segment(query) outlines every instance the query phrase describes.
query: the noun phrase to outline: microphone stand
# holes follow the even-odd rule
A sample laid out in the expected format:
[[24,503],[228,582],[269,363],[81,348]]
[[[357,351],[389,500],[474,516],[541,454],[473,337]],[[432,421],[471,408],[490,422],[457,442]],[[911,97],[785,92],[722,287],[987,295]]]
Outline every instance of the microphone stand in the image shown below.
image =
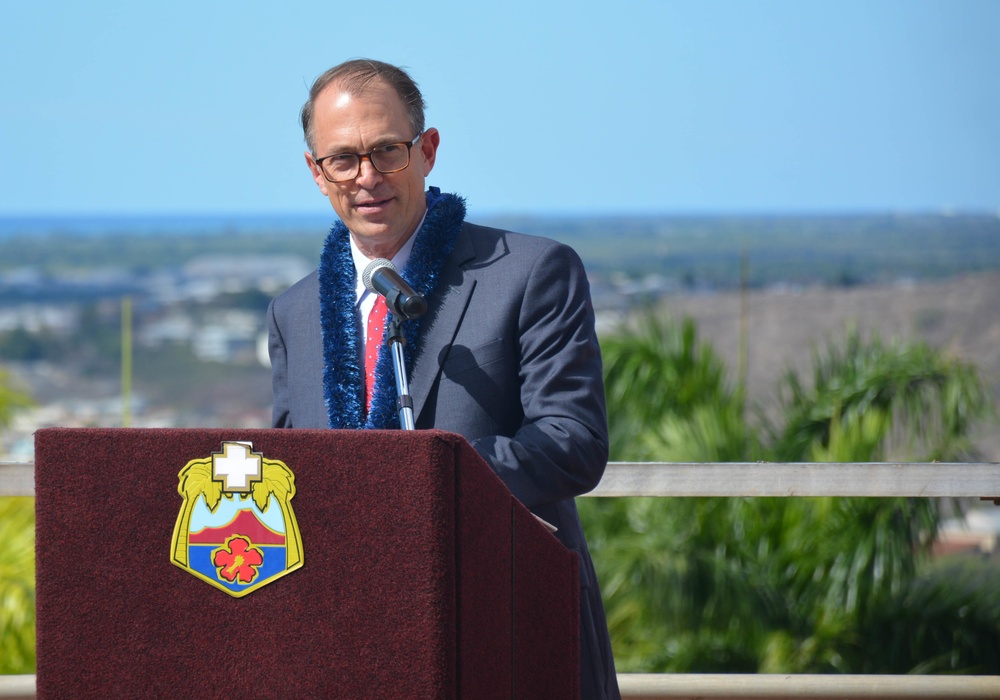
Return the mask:
[[409,393],[403,350],[405,339],[402,332],[402,323],[405,319],[394,313],[388,326],[388,330],[385,343],[389,346],[392,354],[397,393],[397,407],[401,428],[405,430],[415,430],[415,424],[412,398]]

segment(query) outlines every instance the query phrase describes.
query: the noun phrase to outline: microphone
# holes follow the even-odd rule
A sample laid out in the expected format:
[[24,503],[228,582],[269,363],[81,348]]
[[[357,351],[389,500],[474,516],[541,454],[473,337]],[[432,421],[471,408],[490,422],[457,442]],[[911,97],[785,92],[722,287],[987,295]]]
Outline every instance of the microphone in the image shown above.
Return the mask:
[[413,290],[398,273],[391,261],[382,258],[371,261],[363,271],[362,279],[365,287],[369,290],[385,297],[388,308],[396,315],[408,319],[418,318],[426,312],[427,306],[425,298]]

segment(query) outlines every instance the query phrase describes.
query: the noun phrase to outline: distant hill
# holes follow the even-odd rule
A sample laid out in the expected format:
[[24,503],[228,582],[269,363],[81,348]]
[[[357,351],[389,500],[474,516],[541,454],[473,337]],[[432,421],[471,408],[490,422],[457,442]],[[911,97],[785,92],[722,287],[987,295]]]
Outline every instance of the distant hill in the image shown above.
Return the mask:
[[[996,397],[996,405],[1000,408],[1000,271],[959,276],[933,282],[859,286],[848,289],[811,288],[755,291],[749,295],[748,392],[752,401],[765,406],[774,401],[778,380],[790,368],[808,380],[813,349],[824,347],[828,341],[843,341],[846,329],[853,326],[865,334],[879,333],[883,339],[918,340],[976,366]],[[669,295],[662,305],[674,318],[692,317],[696,322],[700,339],[708,341],[725,360],[735,380],[739,335],[741,300],[739,292],[706,295]],[[1000,425],[985,425],[976,443],[984,460],[1000,462]]]

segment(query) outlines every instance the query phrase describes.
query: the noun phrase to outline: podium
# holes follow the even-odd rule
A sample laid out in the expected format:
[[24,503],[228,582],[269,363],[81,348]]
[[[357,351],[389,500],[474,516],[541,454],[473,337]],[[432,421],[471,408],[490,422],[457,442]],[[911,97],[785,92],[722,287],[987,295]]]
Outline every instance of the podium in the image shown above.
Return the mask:
[[[577,560],[512,495],[462,437],[438,431],[351,431],[202,429],[51,429],[36,433],[37,692],[39,698],[576,698],[579,693],[579,597]],[[301,541],[300,566],[241,596],[228,592],[178,565],[172,537],[183,518],[179,475],[188,463],[218,454],[224,443],[251,444],[253,452],[286,465],[295,478],[291,504]]]

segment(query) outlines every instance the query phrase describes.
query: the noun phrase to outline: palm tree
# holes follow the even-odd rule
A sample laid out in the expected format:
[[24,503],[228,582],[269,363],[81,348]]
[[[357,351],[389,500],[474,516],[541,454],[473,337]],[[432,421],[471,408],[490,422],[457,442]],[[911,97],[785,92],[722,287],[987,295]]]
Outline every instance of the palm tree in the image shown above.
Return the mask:
[[[807,387],[793,372],[784,377],[783,425],[771,429],[773,460],[836,462],[902,460],[925,461],[959,459],[969,447],[968,434],[972,423],[993,413],[988,392],[973,367],[935,351],[921,343],[883,342],[877,335],[865,340],[855,331],[848,331],[841,348],[829,342],[825,352],[814,352],[812,384]],[[807,628],[800,638],[793,662],[808,670],[862,670],[881,667],[882,671],[907,672],[927,665],[927,656],[896,654],[892,664],[883,659],[885,647],[869,648],[858,631],[889,609],[901,609],[911,597],[942,518],[942,501],[935,499],[912,498],[801,499],[783,504],[788,544],[801,546],[799,555],[790,547],[783,550],[787,569],[798,572],[786,581]],[[980,658],[948,649],[949,665],[937,668],[952,671],[980,665]],[[946,606],[957,629],[963,628],[959,606]],[[888,627],[899,631],[902,617]],[[939,593],[949,587],[936,586]],[[989,636],[980,640],[989,645]]]
[[[603,586],[618,664],[626,671],[693,671],[860,672],[874,667],[893,672],[924,668],[959,670],[992,668],[972,648],[997,648],[1000,629],[993,616],[963,623],[960,606],[940,601],[936,627],[913,628],[922,644],[881,648],[864,642],[871,621],[887,610],[910,610],[912,619],[921,618],[914,602],[946,586],[916,583],[941,517],[939,503],[926,499],[747,499],[589,499],[581,510]],[[816,352],[811,386],[790,372],[782,384],[781,418],[761,424],[760,435],[743,419],[740,396],[727,390],[723,371],[711,348],[697,343],[692,324],[646,318],[640,326],[603,341],[613,459],[666,461],[883,461],[892,450],[922,461],[958,457],[967,446],[969,426],[991,412],[988,396],[974,369],[918,344],[886,343],[849,332],[840,349],[830,343],[825,356]],[[973,641],[955,651],[932,648],[945,621]],[[988,592],[967,593],[981,601]]]
[[[867,459],[954,460],[969,448],[968,436],[971,423],[992,413],[992,404],[987,390],[973,366],[945,356],[922,343],[883,342],[877,335],[865,341],[857,331],[849,330],[841,348],[829,342],[825,352],[813,351],[813,380],[808,386],[791,371],[783,381],[784,408],[781,426],[772,430],[774,458],[780,461],[822,460],[827,461],[857,461]],[[830,433],[839,429],[839,436]]]
[[723,461],[742,459],[758,450],[742,419],[742,395],[726,386],[725,364],[708,344],[699,344],[694,322],[688,318],[679,325],[647,308],[630,326],[621,328],[618,333],[602,340],[612,460],[676,461],[684,460]]

